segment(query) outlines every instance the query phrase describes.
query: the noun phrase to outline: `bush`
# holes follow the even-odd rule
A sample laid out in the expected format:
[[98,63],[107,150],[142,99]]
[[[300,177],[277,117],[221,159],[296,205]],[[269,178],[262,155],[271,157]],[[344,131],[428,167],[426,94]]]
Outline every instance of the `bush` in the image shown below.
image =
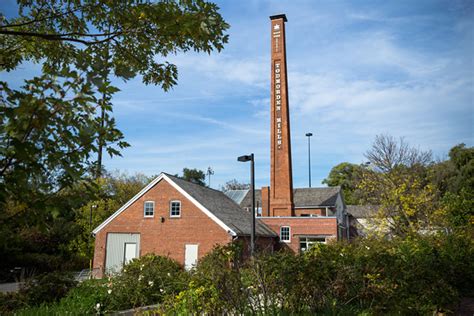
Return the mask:
[[95,314],[99,311],[104,309],[107,304],[108,297],[106,284],[106,280],[85,280],[76,287],[70,290],[66,297],[62,298],[58,303],[50,304],[43,304],[36,307],[32,307],[17,311],[15,315],[20,316],[35,315],[65,315],[69,314],[80,315],[90,315]]
[[25,301],[24,298],[19,296],[18,293],[4,293],[0,292],[0,315],[3,315],[7,314],[24,307],[27,306]]
[[[461,295],[472,295],[474,280],[474,242],[469,233],[458,233],[449,235],[413,236],[404,239],[396,238],[391,240],[363,239],[351,243],[337,242],[325,245],[317,245],[303,254],[297,255],[287,252],[258,255],[244,263],[240,257],[241,250],[238,244],[217,247],[200,261],[197,267],[188,274],[175,262],[169,258],[150,255],[134,260],[124,268],[121,274],[104,280],[89,280],[72,289],[59,303],[22,310],[18,315],[79,314],[103,313],[154,304],[161,305],[147,314],[184,315],[193,314],[214,315],[231,314],[236,315],[261,314],[283,315],[296,314],[351,315],[382,315],[386,314],[413,315],[432,314],[437,311],[452,312]],[[3,295],[3,310],[8,311],[23,305],[22,301],[10,296]]]
[[246,305],[248,296],[243,287],[240,276],[241,260],[240,262],[241,245],[236,243],[224,246],[216,246],[213,251],[200,260],[197,266],[192,272],[191,278],[186,290],[182,291],[176,298],[170,296],[164,307],[165,314],[176,314],[180,315],[193,314],[245,314],[243,309]]
[[175,298],[171,296],[160,312],[167,314],[319,314],[330,315],[353,314],[375,315],[384,314],[431,314],[436,311],[452,311],[462,294],[472,294],[474,281],[474,242],[469,233],[445,235],[414,236],[389,240],[375,239],[362,239],[352,243],[336,242],[325,245],[317,245],[303,254],[297,255],[286,252],[256,256],[243,265],[238,259],[238,253],[233,245],[218,247],[201,261],[193,273],[188,288]]
[[109,279],[107,291],[110,293],[109,297],[109,301],[107,306],[109,310],[120,310],[161,303],[167,295],[175,295],[184,290],[188,282],[188,275],[181,267],[178,263],[167,257],[158,256],[153,254],[148,254],[133,261],[124,267],[122,273],[114,277]]
[[45,303],[56,302],[67,294],[69,290],[77,285],[77,283],[71,274],[58,272],[43,274],[35,277],[29,280],[20,288],[19,295],[24,296],[27,304],[31,306],[35,306]]

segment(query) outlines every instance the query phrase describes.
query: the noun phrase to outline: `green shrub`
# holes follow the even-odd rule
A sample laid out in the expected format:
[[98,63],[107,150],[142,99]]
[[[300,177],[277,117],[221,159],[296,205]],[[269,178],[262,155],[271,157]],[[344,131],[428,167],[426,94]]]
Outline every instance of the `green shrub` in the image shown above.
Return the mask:
[[60,301],[56,309],[61,314],[65,314],[64,312],[73,311],[79,315],[87,315],[94,314],[98,311],[104,311],[108,305],[109,299],[109,295],[107,291],[107,280],[98,280],[94,279],[84,281],[70,291],[67,296]]
[[24,307],[27,306],[24,297],[21,296],[16,293],[13,292],[5,293],[0,292],[0,315],[5,315],[19,309]]
[[437,311],[451,312],[457,303],[461,293],[472,294],[474,281],[474,241],[468,233],[440,234],[425,236],[411,236],[405,239],[397,238],[391,240],[377,239],[362,239],[351,243],[337,242],[325,245],[317,245],[303,254],[295,255],[288,252],[258,255],[244,264],[238,261],[238,250],[232,245],[216,248],[201,261],[193,273],[188,288],[175,298],[171,297],[162,309],[163,314],[265,314],[280,315],[284,314],[363,315],[395,314],[400,315],[431,314]]
[[232,312],[239,314],[243,314],[242,306],[245,306],[243,299],[246,303],[247,297],[242,286],[240,275],[241,260],[240,262],[241,245],[236,243],[224,246],[216,246],[214,250],[201,259],[197,266],[192,272],[191,278],[186,290],[182,291],[176,298],[170,296],[165,305],[166,314],[177,314],[182,315],[198,313],[199,314],[232,314]]
[[69,290],[77,285],[77,283],[71,274],[59,272],[54,272],[52,273],[42,274],[28,280],[21,287],[19,293],[20,296],[24,296],[27,304],[31,306],[36,306],[45,303],[49,303],[56,302],[67,294]]
[[36,315],[91,315],[100,312],[106,312],[109,299],[109,295],[107,291],[107,280],[86,280],[82,282],[76,287],[70,290],[66,297],[65,297],[58,302],[53,304],[43,304],[39,306],[26,308],[18,311],[14,314],[19,316]]
[[[215,315],[232,314],[247,315],[251,314],[272,315],[306,314],[337,315],[427,315],[439,311],[452,312],[461,295],[472,295],[474,280],[474,241],[469,233],[425,235],[388,240],[378,239],[363,239],[350,243],[336,242],[325,245],[317,245],[303,254],[295,255],[289,252],[258,255],[244,263],[240,259],[241,247],[237,244],[216,247],[213,251],[201,259],[197,267],[188,274],[175,262],[169,258],[150,255],[135,260],[125,267],[121,274],[102,280],[89,280],[72,289],[59,303],[21,310],[17,315],[51,315],[104,313],[146,305],[161,304],[157,309],[147,314],[184,315],[192,314]],[[1,296],[4,310],[9,311],[22,305],[26,300],[26,294],[20,293],[25,298]]]
[[188,275],[177,262],[167,257],[158,256],[153,254],[148,254],[133,261],[124,267],[121,273],[109,279],[107,291],[110,293],[107,307],[110,310],[119,310],[161,303],[167,295],[175,295],[184,290],[188,282]]

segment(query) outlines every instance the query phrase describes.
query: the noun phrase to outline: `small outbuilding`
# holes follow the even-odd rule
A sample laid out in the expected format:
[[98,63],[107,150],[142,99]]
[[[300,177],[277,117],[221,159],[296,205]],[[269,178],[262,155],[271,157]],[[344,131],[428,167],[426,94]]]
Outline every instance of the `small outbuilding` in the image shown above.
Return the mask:
[[[104,273],[120,271],[124,264],[133,259],[148,253],[153,253],[170,257],[189,269],[196,264],[198,260],[210,251],[216,245],[223,245],[237,241],[243,241],[244,249],[248,249],[249,239],[251,232],[251,215],[220,191],[195,184],[162,172],[158,177],[151,182],[136,195],[94,230],[95,240],[95,249],[93,265],[96,277],[102,277]],[[261,249],[272,250],[278,235],[257,218],[256,227],[257,246]]]

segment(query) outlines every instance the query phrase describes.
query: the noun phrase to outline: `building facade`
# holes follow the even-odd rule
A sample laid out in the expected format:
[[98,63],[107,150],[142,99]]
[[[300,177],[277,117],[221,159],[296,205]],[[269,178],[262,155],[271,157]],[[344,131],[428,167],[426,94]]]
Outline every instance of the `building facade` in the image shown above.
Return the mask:
[[[96,276],[101,277],[107,272],[119,271],[122,266],[134,258],[150,253],[168,256],[186,267],[190,268],[216,245],[223,245],[240,240],[244,245],[244,250],[248,251],[252,225],[250,191],[230,191],[225,193],[185,181],[168,174],[162,173],[135,196],[93,231],[95,238],[94,269]],[[257,249],[272,251],[276,249],[288,249],[297,253],[306,250],[316,243],[324,243],[328,241],[349,238],[349,220],[340,188],[293,188],[292,175],[291,146],[285,34],[286,15],[271,16],[271,149],[271,165],[270,186],[256,191],[258,212],[256,223],[256,239]]]
[[[309,245],[334,239],[349,239],[349,219],[344,202],[341,189],[337,187],[333,188],[307,188],[293,189],[292,176],[291,138],[286,55],[285,24],[287,20],[285,15],[270,16],[271,22],[271,100],[270,104],[271,122],[271,162],[270,187],[264,187],[256,193],[259,209],[259,219],[279,235],[280,247],[287,247],[296,252],[307,250]],[[250,191],[240,195],[235,192],[228,192],[229,196],[244,209],[250,209]]]
[[[120,271],[123,265],[135,258],[151,253],[170,257],[180,263],[187,268],[191,268],[202,257],[217,245],[224,245],[232,242],[241,241],[244,245],[244,249],[248,249],[248,243],[251,230],[251,216],[220,191],[204,187],[167,174],[162,173],[129,201],[93,231],[95,238],[95,248],[93,264],[96,277],[102,277],[104,273]],[[256,232],[260,249],[272,251],[277,235],[258,219],[256,223]]]

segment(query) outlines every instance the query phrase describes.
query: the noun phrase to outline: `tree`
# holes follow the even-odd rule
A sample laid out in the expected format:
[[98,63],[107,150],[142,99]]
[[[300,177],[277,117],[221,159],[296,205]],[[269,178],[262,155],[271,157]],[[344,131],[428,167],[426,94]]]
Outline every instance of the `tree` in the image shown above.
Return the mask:
[[371,205],[380,205],[376,220],[381,232],[386,232],[391,235],[402,236],[419,233],[439,227],[440,221],[440,208],[437,198],[435,188],[428,178],[428,171],[431,165],[431,154],[409,146],[402,138],[397,142],[392,136],[378,135],[375,140],[370,150],[366,153],[366,157],[371,163],[371,167],[364,170],[358,186],[362,194],[362,202]]
[[[29,60],[43,63],[43,71],[48,72],[52,69],[58,69],[65,65],[73,64],[80,69],[87,69],[91,61],[99,64],[104,61],[110,61],[111,68],[116,76],[128,79],[140,73],[145,83],[159,84],[166,90],[176,83],[177,75],[176,66],[163,60],[163,58],[181,51],[203,51],[209,53],[214,49],[221,50],[229,38],[224,33],[228,26],[218,12],[218,8],[215,4],[204,1],[162,1],[156,2],[148,0],[115,1],[101,0],[94,1],[50,0],[37,0],[35,1],[18,1],[19,15],[9,20],[2,15],[0,22],[0,47],[2,59],[0,65],[1,69],[12,70],[25,60]],[[93,58],[109,51],[110,58]]]
[[76,255],[65,246],[85,229],[79,224],[81,217],[75,211],[84,207],[86,212],[92,203],[109,199],[101,186],[103,178],[102,151],[112,156],[120,155],[120,150],[128,145],[117,128],[112,114],[114,94],[119,90],[111,84],[114,77],[126,81],[139,75],[145,84],[155,84],[167,90],[177,83],[177,67],[166,60],[169,55],[190,51],[203,52],[220,51],[229,38],[224,33],[228,27],[214,4],[200,0],[164,1],[133,0],[129,1],[18,0],[18,14],[10,19],[0,13],[0,70],[13,71],[19,66],[28,62],[42,64],[42,74],[25,81],[23,87],[10,87],[7,82],[0,81],[0,237],[3,241],[0,246],[0,256],[7,259],[0,264],[0,270],[6,270],[20,262],[43,268],[55,269]]
[[5,81],[1,83],[2,90],[0,108],[2,119],[0,129],[0,174],[1,204],[8,197],[31,195],[35,192],[43,199],[84,178],[94,170],[99,177],[102,171],[102,151],[105,150],[112,156],[121,154],[119,150],[127,145],[112,116],[112,96],[119,90],[111,84],[111,75],[126,80],[141,74],[144,83],[159,85],[166,91],[177,83],[177,67],[165,60],[168,55],[191,50],[209,53],[215,49],[220,51],[229,38],[224,33],[228,26],[219,14],[217,5],[203,1],[110,1],[106,0],[82,1],[37,0],[33,1],[19,1],[19,15],[8,20],[0,14],[0,69],[11,71],[25,61],[42,63],[43,74],[30,80],[19,90],[10,89]]
[[373,167],[383,172],[388,172],[399,166],[404,166],[409,168],[413,168],[417,166],[426,166],[432,162],[432,155],[431,151],[423,151],[417,148],[412,147],[405,141],[403,137],[397,141],[393,136],[387,135],[377,135],[370,149],[366,152],[365,156],[369,161]]
[[443,214],[446,220],[446,225],[455,228],[463,228],[474,225],[474,147],[466,147],[465,144],[459,144],[450,149],[448,160],[439,162],[432,167],[430,175],[431,179],[438,191],[443,207]]
[[348,162],[343,162],[333,167],[330,172],[327,178],[322,181],[323,184],[326,184],[331,187],[340,186],[342,190],[344,195],[344,199],[346,204],[352,204],[356,205],[359,204],[359,200],[357,196],[357,185],[363,171],[366,166],[362,165],[353,164]]
[[183,168],[183,175],[180,177],[183,179],[194,183],[202,186],[206,186],[205,179],[206,175],[203,170]]
[[68,249],[82,258],[91,259],[94,249],[94,240],[91,235],[93,229],[99,225],[128,201],[149,183],[155,177],[149,177],[142,174],[129,175],[116,172],[112,174],[108,173],[102,178],[95,180],[99,189],[96,197],[81,207],[75,210],[75,223],[80,227],[80,233],[77,234],[74,239],[69,242]]
[[221,191],[226,192],[232,190],[246,190],[250,188],[250,184],[248,183],[242,183],[235,179],[233,179],[228,181],[221,187]]

